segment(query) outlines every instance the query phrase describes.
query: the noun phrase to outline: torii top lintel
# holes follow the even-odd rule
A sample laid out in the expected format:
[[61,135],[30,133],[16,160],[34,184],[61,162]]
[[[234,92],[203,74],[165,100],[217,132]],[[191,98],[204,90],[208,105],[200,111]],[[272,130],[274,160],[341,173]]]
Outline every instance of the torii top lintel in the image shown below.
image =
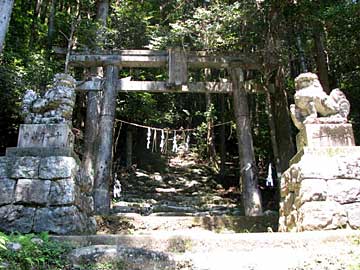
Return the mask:
[[111,51],[111,53],[104,52],[96,53],[72,53],[69,59],[69,64],[73,66],[90,67],[98,66],[115,65],[122,67],[133,67],[144,68],[163,67],[167,66],[171,57],[176,55],[175,59],[181,57],[186,67],[193,68],[222,68],[237,67],[246,70],[258,70],[262,68],[262,63],[260,55],[255,53],[248,54],[231,52],[227,53],[223,53],[200,51],[188,51],[178,48],[166,50],[127,50]]

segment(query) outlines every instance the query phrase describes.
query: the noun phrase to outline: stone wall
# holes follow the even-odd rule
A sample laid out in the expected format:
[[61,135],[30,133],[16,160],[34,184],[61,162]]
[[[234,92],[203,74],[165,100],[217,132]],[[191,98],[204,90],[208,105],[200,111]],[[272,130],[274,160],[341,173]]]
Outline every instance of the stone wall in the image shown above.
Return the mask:
[[74,234],[94,232],[96,224],[93,218],[93,201],[91,196],[83,191],[79,182],[78,171],[78,165],[75,158],[71,156],[47,156],[43,157],[33,156],[10,156],[0,157],[0,229],[8,232],[17,231],[25,233],[47,231],[57,234]]
[[[310,136],[307,132],[308,140],[312,141],[312,147],[306,146],[310,144],[298,146],[300,150],[297,155],[293,158],[291,167],[282,175],[281,182],[281,194],[279,227],[279,231],[290,231],[325,230],[343,228],[360,229],[360,147],[350,146],[346,142],[346,146],[315,146],[314,141],[319,139],[319,134],[314,134],[314,139]],[[329,135],[323,134],[322,141],[328,140],[330,145],[333,145],[333,136]],[[352,136],[352,129],[348,132],[347,136]],[[311,130],[308,124],[306,128]],[[316,130],[321,130],[317,126]],[[333,130],[340,128],[336,127]]]

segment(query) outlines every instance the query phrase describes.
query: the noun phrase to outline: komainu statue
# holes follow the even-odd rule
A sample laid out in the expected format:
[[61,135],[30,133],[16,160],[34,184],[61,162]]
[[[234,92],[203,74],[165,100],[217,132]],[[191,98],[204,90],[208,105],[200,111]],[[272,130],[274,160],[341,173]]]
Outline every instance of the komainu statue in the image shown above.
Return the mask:
[[296,92],[294,96],[295,104],[291,104],[290,108],[292,120],[297,128],[300,129],[306,124],[339,123],[346,123],[350,108],[350,104],[343,92],[338,89],[334,89],[328,96],[324,91],[320,83],[317,75],[313,73],[302,73],[295,80],[295,86]]
[[26,124],[48,124],[71,123],[73,108],[75,104],[75,92],[76,82],[74,78],[67,74],[56,74],[51,88],[47,90],[43,97],[40,96],[32,90],[27,90],[22,101],[22,110]]

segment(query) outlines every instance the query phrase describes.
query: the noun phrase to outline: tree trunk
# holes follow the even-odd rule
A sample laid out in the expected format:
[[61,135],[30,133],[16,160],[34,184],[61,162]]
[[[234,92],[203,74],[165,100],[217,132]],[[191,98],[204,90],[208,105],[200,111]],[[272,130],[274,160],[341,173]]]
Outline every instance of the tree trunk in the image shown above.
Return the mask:
[[[205,94],[206,107],[207,115],[206,119],[207,123],[207,153],[211,164],[217,168],[216,157],[216,152],[214,140],[215,139],[214,130],[213,123],[214,125],[213,114],[213,106],[210,92]],[[209,81],[211,76],[211,72],[210,69],[205,69],[205,78],[208,82]]]
[[233,90],[234,109],[236,122],[238,146],[240,167],[241,168],[240,175],[240,179],[242,190],[243,202],[246,216],[258,216],[262,214],[261,196],[258,187],[258,181],[256,173],[256,165],[255,161],[252,136],[249,110],[247,98],[247,94],[244,88],[244,74],[242,69],[238,68],[234,68],[230,70]]
[[14,0],[0,0],[0,46],[0,54],[2,53],[4,45],[6,33],[7,33],[8,28],[11,16]]
[[267,108],[268,120],[270,131],[271,141],[272,145],[273,155],[275,162],[275,166],[278,178],[281,177],[282,170],[281,167],[279,152],[277,143],[276,126],[275,121],[272,110],[271,102],[271,98],[270,87],[268,87],[266,95],[266,102]]
[[329,79],[328,74],[328,64],[326,58],[324,42],[324,38],[322,29],[318,29],[318,27],[317,26],[318,31],[315,32],[313,36],[314,36],[314,40],[316,53],[316,61],[319,78],[320,81],[323,88],[325,92],[330,93]]
[[305,54],[302,43],[301,37],[298,34],[296,38],[297,45],[300,61],[300,72],[306,72],[308,71],[306,63]]
[[47,37],[48,41],[48,50],[50,51],[52,47],[53,39],[55,31],[55,20],[56,4],[56,0],[51,0],[50,11],[48,25],[48,33]]
[[278,174],[283,172],[289,167],[289,163],[290,159],[294,156],[295,152],[295,148],[291,134],[291,123],[286,91],[284,85],[284,78],[283,69],[280,67],[277,72],[275,79],[275,86],[274,93],[270,93],[270,98],[271,114],[274,120],[275,128],[276,139],[277,149],[279,160],[279,169],[281,170]]
[[106,22],[108,16],[109,6],[109,0],[98,0],[97,3],[97,14],[96,18],[100,23],[102,27],[106,27],[107,23]]
[[[98,134],[99,119],[100,101],[100,97],[101,93],[98,93],[90,90],[87,94],[87,105],[85,126],[84,147],[84,151],[82,167],[86,176],[90,177],[91,181],[94,182],[94,177],[96,173],[95,169],[95,163],[99,149],[96,143]],[[96,18],[100,24],[104,27],[106,26],[106,19],[108,15],[109,4],[108,0],[103,1],[97,1],[97,13]],[[103,67],[95,67],[90,69],[91,76],[103,77]]]
[[98,145],[99,149],[96,161],[96,170],[94,186],[94,201],[96,213],[105,214],[109,212],[110,208],[110,188],[112,164],[112,157],[113,155],[112,150],[114,127],[113,129],[115,117],[116,101],[117,92],[116,87],[118,76],[118,67],[110,65],[106,67],[106,78],[100,115],[99,130],[99,135]]
[[206,110],[208,114],[207,117],[207,150],[208,154],[211,164],[216,166],[216,153],[214,141],[214,130],[213,125],[214,123],[212,113],[212,109],[213,111],[212,105],[211,94],[207,93],[205,94],[206,102]]
[[[225,170],[226,154],[225,127],[225,125],[221,125],[220,128],[220,176],[221,180],[224,180],[225,174]],[[221,116],[221,122],[224,123],[225,121],[225,95],[223,94],[220,95]]]
[[133,146],[132,148],[133,142],[132,130],[129,126],[128,129],[126,133],[126,165],[127,167],[131,167],[132,166]]

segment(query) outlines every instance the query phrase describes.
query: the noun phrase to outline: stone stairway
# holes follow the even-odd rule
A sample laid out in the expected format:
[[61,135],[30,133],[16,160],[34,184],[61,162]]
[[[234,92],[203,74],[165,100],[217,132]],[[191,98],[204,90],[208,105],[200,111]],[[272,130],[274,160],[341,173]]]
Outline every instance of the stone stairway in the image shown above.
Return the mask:
[[122,189],[120,198],[113,202],[110,216],[97,216],[98,233],[123,233],[142,234],[162,231],[205,230],[217,232],[235,233],[244,232],[263,232],[277,230],[278,216],[276,212],[269,211],[262,217],[244,217],[241,205],[241,194],[238,187],[230,186],[225,188],[216,181],[214,174],[210,167],[200,163],[193,153],[180,154],[168,160],[167,172],[150,172],[139,169],[129,169],[118,172],[117,177],[121,180]]
[[[348,230],[321,232],[289,233],[277,233],[278,215],[273,211],[266,211],[263,217],[244,217],[241,208],[241,198],[239,190],[234,187],[225,188],[216,182],[210,169],[204,165],[198,164],[195,157],[189,155],[185,157],[175,157],[169,161],[169,170],[165,172],[152,172],[136,169],[121,172],[117,175],[121,180],[122,190],[120,199],[113,202],[111,215],[97,217],[98,230],[96,235],[80,236],[53,236],[60,241],[71,241],[76,248],[69,254],[75,268],[91,262],[97,265],[96,269],[143,270],[195,270],[290,269],[349,269],[360,265],[360,232]],[[111,262],[113,268],[101,268]]]

